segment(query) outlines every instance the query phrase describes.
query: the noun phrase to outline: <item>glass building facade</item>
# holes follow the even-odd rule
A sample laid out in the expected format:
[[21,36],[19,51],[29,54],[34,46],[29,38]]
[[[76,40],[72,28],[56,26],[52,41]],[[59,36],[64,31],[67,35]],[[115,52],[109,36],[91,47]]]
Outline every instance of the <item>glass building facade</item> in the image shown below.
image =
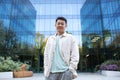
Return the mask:
[[0,56],[9,56],[13,58],[13,59],[17,61],[21,61],[30,64],[32,67],[33,56],[32,52],[35,45],[35,40],[36,34],[35,29],[36,31],[36,15],[37,13],[32,3],[28,0],[0,0]]
[[[7,48],[7,47],[3,49],[4,46],[0,46],[1,52],[0,50],[0,54],[1,56],[3,52],[4,54],[6,49],[7,52],[5,52],[11,55],[10,53],[14,53],[16,59],[22,61],[29,61],[30,66],[31,64],[31,69],[35,72],[43,71],[43,52],[42,48],[44,48],[44,39],[48,38],[48,36],[49,36],[56,33],[55,24],[55,19],[59,16],[65,16],[63,17],[67,18],[67,22],[68,22],[66,31],[67,31],[72,34],[77,38],[80,47],[81,43],[81,34],[80,15],[80,10],[83,4],[82,3],[86,0],[79,1],[81,0],[74,0],[76,1],[70,0],[50,0],[52,1],[46,0],[48,1],[42,0],[0,0],[0,20],[3,26],[6,27],[5,30],[10,30],[14,33],[15,33],[15,36],[17,36],[17,40],[15,37],[12,37],[12,41],[8,44],[12,44],[13,48]],[[33,48],[29,47],[32,46],[29,44],[35,44],[33,43],[37,44],[37,48],[36,49],[36,44]],[[15,45],[12,43],[14,41],[15,39],[17,43],[14,42]],[[4,42],[4,41],[3,39],[2,42]],[[8,43],[6,40],[5,41],[7,43]],[[11,40],[11,39],[11,38],[8,39]],[[9,31],[5,31],[7,32]],[[2,34],[4,34],[3,32]],[[9,34],[8,36],[10,36]],[[5,45],[4,43],[3,45]],[[32,57],[31,55],[32,53]],[[38,45],[39,44],[41,45]]]
[[[76,38],[78,42],[80,47],[82,45],[81,40],[81,32],[80,17],[80,10],[85,0],[68,0],[70,1],[66,0],[52,0],[48,1],[50,0],[45,1],[43,0],[35,0],[37,1],[32,0],[31,1],[35,7],[38,11],[37,13],[37,17],[36,24],[37,22],[36,28],[36,32],[38,32],[40,34],[44,35],[45,40],[47,38],[49,38],[47,37],[56,33],[55,23],[55,19],[59,16],[64,16],[67,20],[67,26],[66,31],[67,31],[76,37]],[[41,59],[40,64],[44,64],[43,63],[42,60]],[[40,59],[42,58],[43,60],[43,56],[41,54]],[[40,65],[42,66],[44,65]]]
[[32,45],[36,44],[35,43],[35,33],[36,25],[35,27],[36,23],[36,11],[32,4],[29,0],[0,0],[0,20],[3,24],[5,28],[6,27],[8,30],[12,30],[14,33],[15,31],[15,33],[17,37],[19,42],[20,42],[21,46],[21,49],[23,44],[24,46],[24,43],[28,43]]
[[38,23],[36,27],[36,31],[40,32],[40,33],[45,35],[45,37],[47,37],[51,35],[56,33],[55,24],[55,19],[59,16],[65,16],[63,17],[67,18],[68,24],[67,24],[68,26],[66,30],[67,31],[73,34],[77,38],[79,43],[81,44],[81,34],[80,29],[81,31],[80,22],[80,14],[79,12],[82,5],[81,3],[83,3],[83,1],[75,0],[76,1],[70,0],[69,1],[69,2],[66,0],[59,0],[61,1],[57,0],[58,1],[54,0],[49,1],[47,0],[48,1],[38,0],[40,1],[36,0],[36,2],[33,0],[31,0],[33,3],[35,7],[36,8],[38,9],[37,16],[37,23]]
[[32,66],[29,68],[35,72],[38,72],[43,71],[43,55],[46,39],[47,41],[48,36],[52,35],[56,33],[55,23],[55,19],[59,16],[64,16],[67,20],[67,26],[66,31],[74,35],[77,40],[79,44],[80,56],[80,61],[78,67],[78,71],[84,72],[87,71],[94,71],[95,66],[100,64],[104,61],[111,59],[119,60],[120,58],[120,10],[119,12],[120,6],[120,0],[68,0],[17,0],[0,0],[0,56],[11,56],[14,60],[19,61],[26,62]]
[[82,42],[84,58],[86,60],[87,66],[86,68],[88,72],[89,71],[93,70],[95,67],[95,66],[100,64],[104,61],[109,59],[113,59],[118,60],[120,59],[120,26],[120,10],[119,12],[120,6],[120,0],[86,0],[86,1],[82,8],[81,9],[80,14],[81,12],[81,20],[82,38]]

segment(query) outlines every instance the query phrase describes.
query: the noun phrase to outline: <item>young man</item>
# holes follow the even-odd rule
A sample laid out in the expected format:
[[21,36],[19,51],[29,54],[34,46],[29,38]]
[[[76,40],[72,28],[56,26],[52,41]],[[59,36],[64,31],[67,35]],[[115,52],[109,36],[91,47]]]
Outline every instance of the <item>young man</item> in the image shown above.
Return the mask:
[[77,44],[75,39],[72,35],[65,32],[66,26],[67,28],[67,20],[63,17],[59,17],[56,19],[55,26],[57,31],[56,34],[49,37],[47,42],[46,45],[44,53],[44,73],[46,80],[72,80],[72,79],[77,77],[77,72],[76,72],[78,61],[79,63],[79,53],[78,44]]

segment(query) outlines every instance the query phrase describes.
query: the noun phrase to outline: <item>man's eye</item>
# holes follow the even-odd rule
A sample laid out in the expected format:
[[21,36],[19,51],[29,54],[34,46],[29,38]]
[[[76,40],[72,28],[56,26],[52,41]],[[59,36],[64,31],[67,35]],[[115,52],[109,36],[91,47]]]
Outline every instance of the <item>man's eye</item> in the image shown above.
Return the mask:
[[60,23],[57,24],[60,25]]
[[59,26],[60,24],[63,25],[65,24],[63,23],[58,23]]

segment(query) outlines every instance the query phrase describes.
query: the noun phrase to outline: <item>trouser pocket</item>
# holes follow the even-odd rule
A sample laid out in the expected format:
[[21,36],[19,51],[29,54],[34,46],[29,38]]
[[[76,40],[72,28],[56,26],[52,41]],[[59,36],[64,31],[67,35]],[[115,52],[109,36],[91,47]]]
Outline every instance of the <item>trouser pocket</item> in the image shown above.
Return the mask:
[[62,78],[61,80],[72,80],[72,75],[73,75],[71,71],[69,70],[67,70],[63,73]]

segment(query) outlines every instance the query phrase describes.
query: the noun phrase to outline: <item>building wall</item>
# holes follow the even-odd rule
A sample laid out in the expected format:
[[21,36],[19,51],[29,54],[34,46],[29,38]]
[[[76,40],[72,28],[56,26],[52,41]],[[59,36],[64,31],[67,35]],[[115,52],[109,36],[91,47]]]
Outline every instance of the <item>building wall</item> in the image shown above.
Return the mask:
[[[101,0],[87,0],[83,6],[81,10],[81,18],[82,32],[83,36],[84,34],[87,35],[85,34],[97,33],[95,34],[100,35],[104,36],[103,35],[102,31],[107,30],[109,30],[111,34],[111,40],[116,39],[114,38],[117,34],[118,33],[119,33],[120,26],[119,22],[120,20],[118,19],[120,19],[119,15],[120,17],[119,11],[120,13],[119,8],[120,8],[119,4],[120,6],[120,1],[118,0],[116,0],[112,1],[114,0],[109,1],[105,0],[99,1]],[[106,44],[108,43],[107,41]]]
[[[83,54],[86,55],[90,55],[86,58],[89,62],[88,61],[88,66],[93,65],[91,68],[92,69],[97,65],[106,60],[111,59],[119,59],[120,57],[120,51],[118,50],[120,47],[120,29],[120,10],[119,12],[120,6],[120,1],[118,0],[86,0],[86,1],[82,8],[81,9],[81,22],[82,36]],[[93,59],[90,62],[90,60],[92,57]],[[96,61],[96,62],[93,61],[97,60]]]
[[11,0],[13,1],[9,0],[1,0],[0,5],[0,15],[2,22],[3,20],[4,26],[8,27],[8,29],[12,29],[16,34],[20,43],[23,44],[21,43],[25,43],[34,44],[35,43],[34,39],[35,39],[36,19],[36,11],[35,9],[29,0]]
[[81,12],[81,20],[82,34],[86,36],[87,35],[88,35],[90,39],[92,37],[88,34],[95,34],[93,33],[100,35],[101,35],[102,29],[102,27],[100,26],[102,26],[100,14],[101,14],[100,9],[100,7],[99,0],[87,0],[83,6],[80,12]]
[[[39,12],[38,10],[37,20],[37,23],[39,23],[39,25],[37,25],[36,31],[38,31],[40,33],[45,35],[45,38],[56,33],[55,23],[55,19],[59,16],[64,16],[66,18],[68,23],[67,22],[67,26],[66,31],[67,31],[73,34],[77,39],[79,44],[81,45],[81,34],[80,19],[80,12],[79,14],[80,10],[82,1],[78,0],[73,1],[73,0],[68,1],[66,0],[62,0],[58,1],[60,0],[55,1],[57,0],[45,1],[40,0],[37,2],[36,3],[39,3],[34,5],[38,8]],[[32,2],[35,3],[34,1]]]
[[[120,20],[120,10],[119,12],[120,6],[120,1],[118,0],[116,0],[112,1],[114,0],[108,1],[106,0],[106,3],[105,0],[102,0],[101,2],[102,4],[101,5],[103,18],[103,22],[104,30],[109,30],[111,34],[110,38],[108,38],[110,39],[106,41],[106,45],[111,44],[113,40],[114,41],[116,38],[120,33],[120,22],[119,24]],[[115,43],[114,45],[116,45]]]

